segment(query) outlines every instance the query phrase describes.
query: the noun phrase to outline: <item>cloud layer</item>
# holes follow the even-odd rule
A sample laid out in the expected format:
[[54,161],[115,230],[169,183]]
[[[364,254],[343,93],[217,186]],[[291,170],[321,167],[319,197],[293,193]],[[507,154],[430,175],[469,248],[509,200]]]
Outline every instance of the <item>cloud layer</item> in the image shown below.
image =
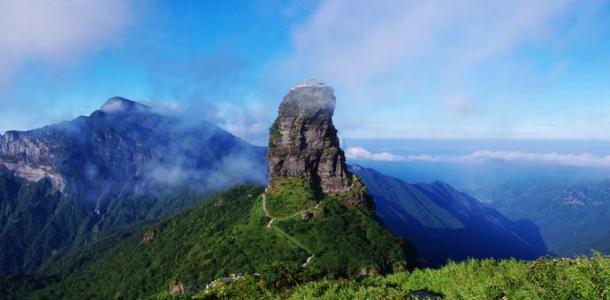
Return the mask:
[[455,76],[483,60],[509,54],[524,44],[533,43],[554,34],[553,20],[568,10],[572,1],[568,0],[546,1],[536,1],[520,0],[491,2],[482,0],[468,1],[411,1],[389,0],[370,1],[358,0],[324,0],[311,17],[293,31],[294,54],[289,62],[300,68],[305,68],[314,74],[332,82],[355,89],[360,89],[369,85],[391,85],[397,90],[401,90],[419,80],[425,67],[433,66],[445,71],[447,76]]
[[132,17],[129,2],[120,0],[90,0],[86,1],[74,0],[55,1],[47,0],[38,1],[32,0],[5,0],[0,2],[0,58],[0,89],[9,82],[24,65],[32,62],[55,63],[75,60],[82,56],[102,49],[113,43],[120,34],[130,23]]
[[386,152],[373,153],[361,147],[351,147],[346,149],[345,154],[348,159],[360,160],[383,161],[401,161],[406,159],[404,157]]
[[610,167],[610,155],[606,156],[593,155],[588,153],[571,154],[549,153],[543,153],[516,151],[498,151],[478,150],[466,155],[457,156],[445,155],[430,155],[426,154],[418,155],[408,155],[404,156],[383,152],[375,153],[367,150],[361,147],[353,147],[346,150],[347,159],[367,161],[412,161],[431,162],[454,163],[476,163],[494,161],[534,163],[563,166],[578,167]]

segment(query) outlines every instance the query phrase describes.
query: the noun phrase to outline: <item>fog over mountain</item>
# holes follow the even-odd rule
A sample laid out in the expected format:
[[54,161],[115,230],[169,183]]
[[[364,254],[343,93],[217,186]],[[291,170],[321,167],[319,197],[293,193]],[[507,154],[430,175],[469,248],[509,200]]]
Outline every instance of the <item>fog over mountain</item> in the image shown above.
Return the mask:
[[73,247],[93,240],[100,234],[137,222],[157,219],[189,208],[204,195],[208,195],[239,183],[262,183],[266,181],[264,155],[265,149],[251,145],[208,122],[187,122],[174,115],[165,115],[148,106],[118,97],[110,99],[91,115],[29,131],[9,131],[0,137],[0,166],[3,175],[2,196],[0,203],[0,239],[3,249],[0,253],[0,272],[5,273],[19,273],[32,271],[49,258],[65,253]]
[[480,196],[482,201],[487,201],[479,194],[480,190],[489,188],[510,180],[533,178],[552,178],[572,180],[604,180],[610,175],[610,142],[603,140],[534,140],[504,139],[345,139],[347,157],[350,161],[375,168],[387,174],[412,182],[427,182],[435,180],[445,181],[461,190]]

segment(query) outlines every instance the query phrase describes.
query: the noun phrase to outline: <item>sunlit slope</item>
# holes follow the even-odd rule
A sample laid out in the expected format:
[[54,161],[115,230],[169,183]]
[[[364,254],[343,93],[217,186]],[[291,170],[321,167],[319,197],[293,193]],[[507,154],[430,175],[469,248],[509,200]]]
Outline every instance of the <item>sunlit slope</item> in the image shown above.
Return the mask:
[[[170,284],[178,282],[189,287],[201,286],[214,279],[232,274],[247,274],[273,272],[282,265],[298,270],[298,275],[304,281],[324,277],[346,277],[404,270],[412,264],[414,253],[405,242],[396,238],[368,211],[342,205],[330,196],[318,201],[312,201],[310,189],[300,181],[286,182],[286,191],[263,197],[263,188],[256,186],[242,186],[231,189],[203,206],[162,222],[127,239],[78,272],[67,276],[63,282],[43,290],[40,294],[55,297],[79,298],[94,297],[107,298],[118,297],[132,298],[151,295],[168,290]],[[293,206],[279,206],[278,202],[293,202]]]

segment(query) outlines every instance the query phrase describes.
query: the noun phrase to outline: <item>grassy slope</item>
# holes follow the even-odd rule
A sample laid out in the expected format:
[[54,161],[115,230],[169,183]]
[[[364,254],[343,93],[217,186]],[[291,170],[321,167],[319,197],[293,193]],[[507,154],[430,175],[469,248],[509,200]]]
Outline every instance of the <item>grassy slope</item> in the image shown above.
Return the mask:
[[424,269],[409,273],[402,273],[384,277],[374,277],[361,283],[353,282],[333,282],[325,281],[312,283],[296,289],[291,296],[296,299],[311,296],[335,295],[344,298],[358,298],[364,295],[387,298],[398,298],[412,291],[428,291],[449,299],[501,299],[504,295],[508,299],[610,299],[610,259],[598,258],[590,260],[562,261],[542,260],[530,262],[511,260],[498,261],[490,260],[472,260],[461,263],[451,263],[440,269]]
[[[279,217],[270,228],[266,228],[270,219],[266,216],[262,203],[262,188],[255,186],[242,186],[231,189],[205,205],[141,231],[110,249],[92,263],[71,274],[63,274],[64,280],[36,293],[35,298],[131,298],[146,297],[168,290],[171,283],[179,281],[188,286],[202,286],[215,279],[233,273],[251,273],[260,272],[263,276],[277,272],[279,262],[300,278],[296,281],[304,281],[318,278],[356,275],[364,269],[371,271],[389,271],[398,264],[411,260],[413,253],[404,242],[396,239],[374,218],[359,209],[341,205],[331,198],[324,198],[319,205],[305,197],[309,190],[290,186],[291,195],[275,194],[268,197],[269,211]],[[301,214],[302,209],[312,211],[312,217],[305,221]],[[292,203],[289,210],[275,202],[283,199]],[[154,233],[153,239],[148,241],[142,239],[149,231]],[[304,269],[302,265],[312,254],[316,255]]]
[[[322,280],[311,282],[280,292],[257,288],[257,278],[252,277],[226,284],[217,286],[194,295],[193,298],[200,299],[230,298],[239,299],[263,298],[268,299],[284,298],[295,299],[408,299],[418,293],[450,299],[610,299],[610,258],[600,256],[589,259],[563,260],[542,259],[535,261],[520,261],[512,259],[499,261],[491,260],[470,260],[458,263],[451,263],[439,269],[418,269],[411,272],[403,272],[386,276],[371,276],[353,280]],[[167,292],[156,296],[160,299],[173,299]]]

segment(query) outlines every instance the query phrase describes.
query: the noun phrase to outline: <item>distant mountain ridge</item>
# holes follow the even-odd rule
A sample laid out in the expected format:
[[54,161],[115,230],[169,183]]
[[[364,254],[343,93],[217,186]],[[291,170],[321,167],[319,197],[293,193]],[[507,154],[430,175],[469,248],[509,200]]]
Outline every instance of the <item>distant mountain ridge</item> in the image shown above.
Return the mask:
[[591,180],[584,181],[530,179],[526,181],[513,181],[500,185],[485,193],[486,197],[491,201],[490,205],[511,218],[527,218],[535,222],[540,228],[542,236],[550,251],[561,256],[591,255],[593,251],[599,251],[603,253],[610,253],[610,186],[610,180],[595,181]]
[[494,209],[463,193],[457,191],[447,184],[441,182],[409,184],[399,179],[381,174],[373,169],[352,165],[350,170],[362,178],[375,202],[377,213],[386,226],[396,233],[411,240],[418,251],[418,256],[423,265],[439,266],[449,260],[462,260],[469,257],[478,258],[503,258],[512,257],[524,259],[533,259],[546,254],[546,248],[537,228],[533,223],[526,221],[513,222]]
[[[50,256],[64,253],[76,244],[85,243],[99,233],[118,228],[124,225],[144,220],[152,220],[191,207],[194,194],[208,194],[238,183],[263,183],[266,179],[264,172],[264,148],[253,146],[208,122],[187,123],[176,117],[159,113],[150,107],[124,98],[113,97],[89,116],[82,116],[73,120],[28,131],[9,131],[0,137],[0,172],[5,181],[0,190],[0,245],[0,274],[26,273],[32,271]],[[31,240],[27,243],[15,242],[22,236],[28,236]],[[55,201],[44,200],[51,196]]]

